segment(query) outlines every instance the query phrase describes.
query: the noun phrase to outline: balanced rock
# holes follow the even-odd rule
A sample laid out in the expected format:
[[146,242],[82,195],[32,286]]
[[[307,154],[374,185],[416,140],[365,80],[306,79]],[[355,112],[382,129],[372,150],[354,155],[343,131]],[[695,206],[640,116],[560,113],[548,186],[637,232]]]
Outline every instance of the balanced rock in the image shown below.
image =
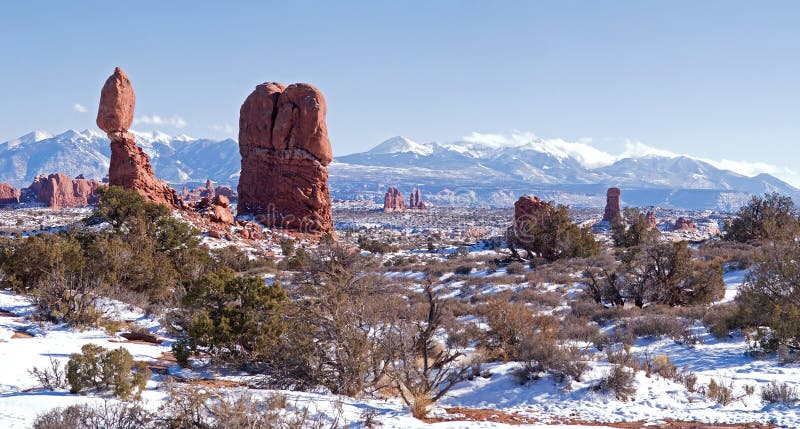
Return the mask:
[[239,147],[241,156],[241,171],[238,189],[238,214],[253,215],[258,221],[267,226],[295,230],[311,234],[334,234],[332,218],[327,166],[332,160],[332,152],[325,122],[326,108],[324,97],[319,90],[311,85],[302,83],[285,86],[274,81],[257,86],[244,102],[240,111]]
[[101,95],[96,124],[107,133],[127,131],[132,124],[135,105],[135,95],[130,81],[128,77],[121,68],[116,67],[113,74],[106,81],[101,91]]
[[114,72],[107,80],[101,92],[97,121],[97,125],[106,132],[111,142],[111,154],[108,181],[109,185],[135,190],[149,201],[163,204],[173,207],[182,207],[181,200],[175,191],[165,183],[155,177],[149,158],[140,147],[136,146],[134,134],[127,132],[133,120],[133,115],[135,104],[135,95],[130,81],[125,73],[118,66]]
[[394,212],[396,211],[401,212],[405,210],[405,206],[404,201],[402,195],[396,187],[390,187],[385,194],[383,212]]
[[7,183],[0,183],[0,205],[8,205],[20,203],[21,191],[15,188]]
[[40,175],[35,178],[29,189],[37,195],[37,200],[54,209],[58,209],[68,207],[81,207],[97,203],[98,199],[96,191],[100,183],[95,180],[86,180],[80,176],[76,179],[72,179],[65,174],[61,173],[46,175]]
[[603,219],[601,220],[610,222],[622,215],[621,214],[621,205],[620,203],[621,189],[614,187],[607,189],[607,199]]
[[421,198],[421,192],[419,189],[415,189],[410,195],[409,204],[409,209],[420,210],[428,210],[425,204]]

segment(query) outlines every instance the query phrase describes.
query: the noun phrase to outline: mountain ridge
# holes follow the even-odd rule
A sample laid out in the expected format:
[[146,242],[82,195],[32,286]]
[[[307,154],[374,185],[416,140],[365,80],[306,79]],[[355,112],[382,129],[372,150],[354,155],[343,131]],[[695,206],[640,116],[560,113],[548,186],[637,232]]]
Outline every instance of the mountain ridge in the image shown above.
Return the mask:
[[[649,154],[616,158],[583,142],[573,143],[560,140],[546,140],[535,137],[512,144],[495,144],[465,140],[420,143],[400,135],[383,141],[368,151],[337,157],[329,167],[332,196],[339,199],[371,199],[378,202],[388,186],[400,186],[405,193],[420,187],[433,202],[447,204],[453,193],[460,195],[460,202],[471,205],[507,206],[524,193],[536,193],[570,204],[592,206],[602,205],[604,188],[614,186],[623,187],[623,200],[636,205],[668,205],[685,204],[687,208],[734,209],[751,195],[774,191],[794,197],[800,196],[798,189],[772,175],[765,173],[749,176],[716,167],[704,160],[688,156]],[[88,129],[80,132],[72,130],[56,135],[43,131],[36,131],[0,144],[0,182],[7,182],[17,187],[28,186],[37,174],[63,172],[73,177],[82,174],[86,177],[100,179],[106,175],[110,154],[109,141],[101,131]],[[158,131],[136,132],[137,142],[150,157],[157,176],[175,185],[202,182],[209,178],[218,183],[236,187],[241,159],[234,139],[218,140],[195,138],[184,135],[172,136]],[[676,203],[675,195],[684,195]]]

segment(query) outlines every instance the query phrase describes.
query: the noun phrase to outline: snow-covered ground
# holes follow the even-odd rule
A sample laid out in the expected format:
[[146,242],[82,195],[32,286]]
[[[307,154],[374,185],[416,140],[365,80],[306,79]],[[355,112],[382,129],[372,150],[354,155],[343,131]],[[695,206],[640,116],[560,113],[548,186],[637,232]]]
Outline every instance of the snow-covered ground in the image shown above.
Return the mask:
[[[697,386],[706,386],[712,379],[732,386],[735,400],[725,407],[709,400],[699,393],[691,393],[682,385],[642,371],[636,373],[636,393],[624,401],[591,388],[612,368],[604,358],[605,352],[596,351],[580,381],[574,381],[567,387],[548,376],[521,386],[513,375],[516,363],[492,363],[482,366],[490,375],[459,383],[431,412],[431,417],[447,417],[446,408],[495,409],[498,413],[528,417],[534,422],[523,427],[544,427],[572,420],[590,422],[646,421],[656,423],[666,419],[724,423],[769,422],[784,427],[800,427],[800,409],[792,405],[763,405],[759,395],[760,387],[772,381],[785,382],[800,390],[800,365],[779,363],[775,358],[759,360],[747,354],[747,342],[740,336],[719,340],[709,334],[706,328],[696,324],[693,329],[700,340],[699,344],[689,345],[666,339],[639,339],[630,352],[640,356],[666,355],[678,368],[695,373],[698,377]],[[0,308],[6,312],[0,319],[0,360],[3,364],[0,380],[0,426],[7,428],[28,428],[36,415],[56,407],[79,403],[99,403],[110,398],[96,395],[73,395],[65,391],[53,392],[42,390],[28,372],[33,366],[45,368],[51,357],[63,363],[85,343],[95,343],[107,348],[125,347],[137,360],[155,361],[170,350],[171,340],[155,319],[115,301],[104,300],[102,305],[111,318],[126,321],[146,329],[165,340],[160,344],[133,343],[101,330],[74,331],[61,325],[39,325],[30,320],[35,308],[26,297],[7,291],[0,291]],[[356,399],[317,392],[278,391],[295,407],[308,408],[312,416],[329,416],[340,413],[340,420],[358,428],[364,410],[374,410],[380,423],[387,428],[454,428],[469,427],[500,428],[509,426],[505,423],[452,421],[426,423],[413,418],[407,408],[398,400]],[[156,409],[166,398],[159,375],[154,375],[141,398],[146,407]],[[728,291],[724,300],[733,299],[744,275],[743,270],[725,274]],[[487,292],[497,292],[491,284],[492,277],[506,274],[502,268],[491,274],[479,269],[470,275],[487,279]],[[174,366],[168,369],[172,375],[197,378],[205,373],[201,370],[189,371]],[[388,274],[391,278],[419,281],[421,273],[407,271]],[[256,398],[273,394],[277,391],[250,389],[248,393]],[[558,425],[565,428],[581,428],[589,425]],[[754,393],[746,394],[747,386],[755,386]],[[17,332],[32,334],[26,339]],[[228,374],[227,379],[239,377]]]

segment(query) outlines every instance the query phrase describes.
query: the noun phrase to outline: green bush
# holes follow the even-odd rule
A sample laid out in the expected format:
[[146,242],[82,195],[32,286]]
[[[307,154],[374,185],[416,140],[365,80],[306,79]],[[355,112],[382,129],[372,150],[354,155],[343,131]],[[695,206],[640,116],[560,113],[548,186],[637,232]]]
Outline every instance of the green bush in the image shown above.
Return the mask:
[[210,273],[193,283],[188,289],[183,301],[185,331],[192,349],[204,346],[213,356],[225,356],[243,363],[263,361],[268,359],[275,345],[285,329],[285,324],[282,317],[287,296],[279,282],[269,285],[261,277],[237,277],[231,270],[224,270],[218,273]]
[[782,196],[776,193],[770,193],[762,197],[753,196],[748,204],[741,207],[733,219],[726,221],[724,239],[731,241],[746,242],[762,240],[785,240],[794,236],[797,232],[798,224],[797,211],[791,198],[787,196]]
[[540,258],[549,261],[554,261],[559,259],[596,256],[600,253],[601,247],[588,227],[580,227],[570,221],[567,206],[559,205],[553,208],[552,203],[545,203],[548,207],[543,209],[540,215],[521,218],[508,230],[507,241],[512,253],[519,257],[517,250],[518,247],[526,251],[526,259]]
[[130,353],[123,348],[109,350],[94,344],[86,344],[81,349],[81,353],[71,355],[66,367],[66,377],[72,393],[80,393],[88,390],[105,391],[110,391],[123,400],[128,400],[131,396],[138,399],[151,375],[150,371],[144,363],[134,361]]
[[612,236],[615,246],[622,247],[629,247],[638,246],[643,243],[652,242],[658,239],[660,233],[657,228],[651,230],[649,222],[645,214],[634,208],[624,208],[622,216],[612,221]]

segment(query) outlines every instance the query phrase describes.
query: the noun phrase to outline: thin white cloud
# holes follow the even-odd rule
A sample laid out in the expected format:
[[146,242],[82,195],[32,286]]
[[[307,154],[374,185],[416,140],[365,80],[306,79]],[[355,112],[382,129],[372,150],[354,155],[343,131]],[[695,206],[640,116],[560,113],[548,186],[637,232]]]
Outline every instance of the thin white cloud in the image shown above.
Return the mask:
[[785,166],[779,166],[763,162],[739,161],[725,159],[719,160],[713,160],[685,154],[680,154],[666,150],[653,147],[638,141],[628,140],[624,142],[624,150],[618,154],[613,154],[603,151],[592,146],[592,138],[583,138],[574,143],[561,139],[543,139],[530,132],[515,131],[509,134],[494,134],[473,132],[462,138],[466,142],[493,147],[517,147],[528,146],[537,150],[547,152],[562,159],[568,157],[576,160],[587,168],[596,168],[610,165],[619,160],[627,158],[639,158],[653,156],[673,158],[683,156],[708,163],[717,168],[732,171],[750,177],[765,173],[778,178],[796,187],[800,187],[800,172]]
[[226,123],[227,124],[217,124],[213,125],[210,127],[213,131],[224,134],[229,135],[233,135],[236,133],[236,129],[231,125]]
[[592,146],[592,138],[582,138],[575,142],[571,142],[561,139],[543,139],[530,132],[515,131],[510,134],[489,134],[474,132],[462,138],[467,142],[494,147],[528,147],[538,150],[547,152],[561,159],[572,158],[589,168],[601,167],[612,164],[618,158]]
[[177,128],[183,128],[187,126],[187,122],[183,118],[179,116],[173,116],[169,118],[164,117],[157,115],[148,116],[147,114],[143,116],[139,116],[134,119],[134,125],[152,125],[169,126]]
[[86,113],[88,111],[87,107],[82,105],[78,103],[75,103],[72,107],[72,109],[76,112],[82,113]]

